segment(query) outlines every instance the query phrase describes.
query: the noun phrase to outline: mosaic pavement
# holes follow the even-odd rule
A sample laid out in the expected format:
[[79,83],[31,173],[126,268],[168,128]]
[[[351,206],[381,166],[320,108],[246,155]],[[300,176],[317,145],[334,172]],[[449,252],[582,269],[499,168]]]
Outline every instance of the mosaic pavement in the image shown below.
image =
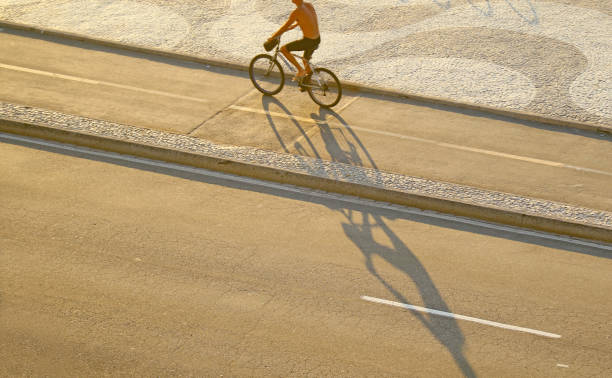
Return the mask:
[[[312,0],[319,15],[322,33],[322,44],[313,59],[316,63],[330,67],[343,79],[384,88],[478,104],[612,126],[612,1],[598,0]],[[256,54],[262,51],[261,43],[280,26],[294,7],[290,0],[184,0],[177,2],[162,0],[0,0],[0,19],[88,35],[126,43],[158,48],[245,64]],[[299,38],[299,31],[291,31],[285,40]]]

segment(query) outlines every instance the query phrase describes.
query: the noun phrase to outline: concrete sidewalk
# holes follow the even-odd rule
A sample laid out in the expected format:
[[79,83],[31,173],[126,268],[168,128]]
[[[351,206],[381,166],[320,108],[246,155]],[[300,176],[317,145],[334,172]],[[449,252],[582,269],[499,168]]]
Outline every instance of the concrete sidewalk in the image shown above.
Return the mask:
[[[342,80],[391,89],[406,94],[415,94],[508,110],[539,114],[546,117],[592,123],[602,126],[612,126],[612,71],[609,63],[612,59],[612,22],[610,2],[597,0],[472,0],[468,1],[438,0],[316,0],[323,39],[314,59],[337,72]],[[52,29],[120,43],[157,49],[245,65],[261,48],[261,43],[274,31],[278,29],[293,7],[290,1],[238,0],[219,0],[170,2],[163,0],[0,0],[0,19],[46,29]],[[300,37],[296,29],[287,35],[287,40]]]
[[353,91],[348,91],[339,105],[332,111],[322,110],[290,85],[277,97],[265,97],[254,90],[244,72],[51,37],[41,37],[31,33],[15,31],[1,35],[0,50],[9,49],[13,54],[3,54],[0,69],[4,85],[0,92],[2,122],[0,131],[39,137],[277,181],[499,222],[612,242],[612,195],[608,189],[612,185],[610,136],[580,130],[566,129],[463,109]]

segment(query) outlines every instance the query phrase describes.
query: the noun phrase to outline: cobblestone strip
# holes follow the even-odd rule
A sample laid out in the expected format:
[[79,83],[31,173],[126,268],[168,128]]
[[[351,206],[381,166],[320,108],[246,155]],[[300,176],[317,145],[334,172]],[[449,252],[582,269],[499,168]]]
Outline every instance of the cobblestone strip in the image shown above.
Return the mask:
[[[329,183],[327,187],[319,185],[310,186],[305,180],[307,186],[345,194],[359,194],[360,190],[352,190],[350,186],[372,188],[378,195],[374,199],[427,209],[427,205],[419,206],[424,202],[410,203],[401,200],[402,196],[439,200],[447,204],[448,212],[438,206],[434,210],[472,216],[519,226],[528,226],[554,232],[579,236],[585,232],[573,233],[567,227],[596,230],[599,236],[592,238],[612,242],[612,213],[554,202],[448,183],[435,181],[301,156],[273,152],[250,147],[222,145],[193,137],[141,128],[65,114],[48,110],[0,102],[0,131],[28,134],[27,129],[28,125],[50,128],[78,134],[167,150],[184,152],[225,162],[251,166],[253,171],[259,168],[280,172],[279,177],[298,175],[314,182],[322,179]],[[544,221],[560,222],[565,225],[556,231],[547,226],[538,227]],[[465,212],[465,208],[479,208],[476,212]],[[15,121],[22,123],[19,130],[14,128]],[[219,164],[216,170],[223,170],[224,164]],[[262,178],[251,172],[246,172],[253,177]],[[526,223],[526,218],[534,218]],[[502,222],[506,217],[509,222]],[[488,216],[488,212],[496,216]]]

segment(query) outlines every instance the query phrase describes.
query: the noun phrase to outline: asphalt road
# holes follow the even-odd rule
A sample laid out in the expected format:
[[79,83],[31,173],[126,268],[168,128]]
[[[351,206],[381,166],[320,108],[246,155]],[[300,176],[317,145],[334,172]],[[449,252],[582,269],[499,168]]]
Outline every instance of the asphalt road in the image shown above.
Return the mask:
[[[612,329],[610,325],[612,278],[612,251],[551,235],[530,233],[388,205],[158,163],[0,138],[0,375],[71,376],[117,375],[272,376],[589,376],[611,376]],[[365,300],[363,295],[499,323],[492,325],[405,309]],[[529,328],[515,331],[503,325]]]
[[96,119],[193,136],[223,144],[254,147],[378,169],[385,171],[565,203],[612,212],[612,153],[610,136],[514,120],[479,112],[348,92],[332,112],[319,109],[307,96],[289,85],[276,97],[267,97],[254,90],[245,73],[128,52],[28,33],[5,30],[0,37],[0,101],[37,107]]

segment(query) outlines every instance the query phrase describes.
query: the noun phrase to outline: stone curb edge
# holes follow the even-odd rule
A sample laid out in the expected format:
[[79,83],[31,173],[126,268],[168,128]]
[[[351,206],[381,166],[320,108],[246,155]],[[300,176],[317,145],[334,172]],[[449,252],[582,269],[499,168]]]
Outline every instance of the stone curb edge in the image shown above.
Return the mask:
[[[458,102],[446,99],[402,92],[390,89],[364,85],[352,82],[342,81],[344,89],[353,90],[359,92],[405,99],[427,103],[483,112],[524,121],[536,122],[549,125],[578,129],[598,133],[612,134],[612,126],[600,125],[560,118],[548,117],[534,113],[515,111],[481,105]],[[32,32],[114,48],[141,53],[148,54],[197,63],[241,71],[248,71],[248,66],[210,58],[206,58],[159,49],[122,43],[78,34],[0,20],[0,28],[14,29]]]
[[512,209],[459,201],[426,194],[411,193],[397,189],[380,187],[357,182],[349,177],[339,178],[324,177],[312,173],[295,171],[257,163],[241,161],[189,151],[135,142],[79,131],[67,130],[42,124],[0,117],[0,131],[7,133],[37,138],[156,160],[185,165],[258,179],[358,197],[378,201],[385,202],[487,221],[608,243],[612,243],[612,229],[604,226],[554,218],[546,216],[523,213]]

